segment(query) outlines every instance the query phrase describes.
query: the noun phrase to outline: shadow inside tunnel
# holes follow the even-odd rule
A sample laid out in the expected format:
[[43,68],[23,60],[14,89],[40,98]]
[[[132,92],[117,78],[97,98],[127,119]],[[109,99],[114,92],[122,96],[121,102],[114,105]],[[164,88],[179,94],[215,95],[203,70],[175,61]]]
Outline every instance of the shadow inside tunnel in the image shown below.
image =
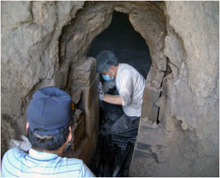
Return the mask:
[[145,79],[147,75],[151,65],[152,64],[150,55],[149,48],[146,42],[139,33],[135,31],[133,27],[128,18],[128,15],[126,14],[114,11],[113,14],[112,21],[108,28],[106,29],[92,41],[90,49],[88,53],[87,52],[87,56],[93,57],[95,58],[98,53],[103,50],[109,50],[115,53],[119,61],[119,63],[125,63],[129,64],[142,74]]
[[[152,64],[149,49],[146,42],[139,33],[135,31],[126,14],[114,11],[113,14],[112,21],[108,28],[105,30],[93,40],[89,51],[87,55],[89,57],[93,57],[95,58],[98,53],[103,50],[109,50],[115,53],[120,63],[126,63],[134,67],[145,79]],[[93,172],[96,176],[106,177],[118,176],[127,177],[129,173],[129,168],[131,160],[137,133],[134,134],[136,135],[129,138],[125,136],[111,135],[104,135],[100,134],[96,152],[88,165]],[[99,108],[100,114],[100,119],[99,128],[101,133],[103,128],[105,128],[105,131],[109,132],[114,121],[120,118],[123,113],[122,107],[103,102],[100,101]],[[115,91],[110,91],[112,95]],[[102,76],[100,79],[103,82]]]

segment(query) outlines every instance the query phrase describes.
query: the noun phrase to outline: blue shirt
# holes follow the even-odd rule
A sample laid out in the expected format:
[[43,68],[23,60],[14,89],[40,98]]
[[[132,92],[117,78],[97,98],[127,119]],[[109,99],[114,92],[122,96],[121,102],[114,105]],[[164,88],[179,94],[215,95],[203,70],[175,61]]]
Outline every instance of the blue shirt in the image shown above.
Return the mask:
[[88,167],[84,164],[82,160],[74,158],[65,158],[67,157],[62,158],[55,154],[37,151],[32,149],[29,150],[29,154],[27,154],[21,150],[17,148],[12,148],[6,152],[2,160],[1,171],[1,176],[4,177],[94,177],[93,173],[90,171]]

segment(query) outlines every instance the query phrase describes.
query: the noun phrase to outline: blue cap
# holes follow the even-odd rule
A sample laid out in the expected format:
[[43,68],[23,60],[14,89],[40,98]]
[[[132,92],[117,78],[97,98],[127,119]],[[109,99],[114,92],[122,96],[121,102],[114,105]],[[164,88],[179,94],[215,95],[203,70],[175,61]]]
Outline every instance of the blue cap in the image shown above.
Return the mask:
[[27,119],[29,123],[29,127],[32,132],[43,136],[44,135],[55,135],[59,133],[60,133],[60,128],[63,128],[64,126],[68,126],[73,116],[72,103],[72,101],[70,95],[66,92],[61,90],[56,87],[47,87],[41,89],[34,93],[33,98],[27,109]]

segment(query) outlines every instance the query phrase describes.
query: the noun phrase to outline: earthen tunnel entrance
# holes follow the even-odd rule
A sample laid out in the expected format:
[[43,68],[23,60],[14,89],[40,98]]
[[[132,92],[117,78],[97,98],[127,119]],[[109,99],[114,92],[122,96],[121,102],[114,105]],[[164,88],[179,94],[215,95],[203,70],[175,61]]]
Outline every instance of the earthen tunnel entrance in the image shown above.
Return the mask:
[[[114,52],[121,63],[127,63],[133,66],[143,75],[146,80],[146,92],[153,92],[157,94],[156,98],[150,98],[144,94],[143,99],[144,99],[142,117],[148,116],[152,122],[158,121],[158,115],[159,107],[153,104],[159,97],[161,91],[161,87],[164,74],[167,69],[167,59],[163,52],[164,43],[164,39],[166,32],[165,18],[161,9],[155,3],[124,3],[114,4],[108,3],[108,5],[113,5],[107,8],[104,3],[97,2],[95,3],[86,3],[83,9],[76,14],[76,18],[71,21],[71,24],[64,27],[60,40],[60,63],[61,67],[70,64],[70,69],[69,73],[66,79],[67,84],[74,96],[80,93],[80,98],[76,106],[85,114],[85,119],[76,119],[78,123],[73,144],[75,150],[80,149],[78,145],[83,145],[81,143],[86,137],[91,147],[89,156],[92,156],[98,143],[99,125],[104,120],[98,121],[98,116],[97,109],[99,106],[96,95],[95,86],[99,80],[103,81],[99,74],[95,74],[95,56],[102,50],[109,50]],[[112,107],[112,109],[102,109],[110,117],[119,117],[122,112],[121,107],[103,104],[106,107]],[[91,21],[99,21],[93,30],[89,25]],[[71,59],[78,53],[82,55],[77,60]],[[97,16],[96,10],[103,10],[101,17]],[[78,46],[84,39],[86,44],[80,48]],[[88,18],[87,24],[80,22]],[[77,128],[83,128],[83,123],[85,126],[85,130],[80,130]],[[100,112],[100,118],[103,118],[102,112]],[[128,172],[123,176],[128,176]],[[129,164],[132,159],[130,156]],[[77,51],[73,50],[77,47]],[[147,112],[144,108],[148,108]],[[133,148],[130,153],[132,155]],[[93,29],[94,24],[91,24]],[[69,79],[68,76],[73,76]],[[101,175],[104,176],[112,174]],[[82,51],[86,52],[86,55]],[[88,31],[88,33],[83,32]]]
[[[145,79],[147,75],[151,64],[151,59],[149,49],[145,41],[140,34],[135,31],[128,18],[129,15],[115,11],[114,10],[111,23],[108,28],[104,30],[101,34],[94,39],[91,45],[91,47],[87,55],[95,58],[98,53],[103,50],[108,50],[114,52],[118,58],[120,63],[125,63],[129,64],[142,74]],[[125,150],[128,145],[128,142],[131,141],[129,134],[122,139],[115,137],[112,139],[111,135],[109,135],[111,126],[116,120],[120,118],[123,113],[123,109],[119,106],[115,106],[107,103],[99,102],[99,108],[100,112],[99,123],[99,129],[100,136],[98,145],[96,149],[96,152],[89,164],[90,169],[93,171],[96,176],[112,176],[117,165],[122,161],[123,155],[127,156],[124,161],[124,165],[121,169],[117,176],[128,176],[128,172],[131,159],[131,156],[133,152],[133,146],[126,155]],[[135,136],[133,136],[133,142],[129,144],[135,144]],[[113,93],[117,90],[112,88],[111,93]],[[100,81],[104,82],[100,74]],[[114,155],[112,153],[115,151]]]
[[[2,5],[1,29],[2,37],[2,60],[1,101],[2,105],[1,112],[1,142],[1,157],[8,149],[8,142],[11,138],[20,139],[21,134],[25,134],[25,124],[27,120],[26,111],[34,92],[41,88],[48,86],[56,86],[70,94],[77,107],[74,117],[73,137],[71,145],[63,156],[80,158],[87,164],[95,154],[99,137],[99,124],[101,116],[99,112],[99,98],[97,90],[98,82],[103,79],[96,72],[96,55],[100,50],[109,49],[116,53],[120,61],[133,65],[146,79],[140,123],[129,170],[129,176],[142,177],[151,176],[155,177],[168,176],[174,177],[185,176],[219,176],[219,98],[218,94],[219,80],[219,40],[219,2],[202,2],[147,1],[121,2],[111,1],[107,2],[91,1],[21,1],[16,2],[4,1]],[[138,34],[142,41],[129,48],[128,43],[123,45],[122,41],[131,40],[130,38],[117,42],[123,35],[114,34],[115,40],[120,47],[114,46],[102,37],[111,27],[115,20],[123,19],[124,17],[128,18],[126,22],[134,29],[131,33]],[[116,28],[123,27],[123,23],[119,23]],[[149,47],[140,47],[141,42]],[[137,50],[134,55],[130,53],[133,49]],[[93,46],[104,41],[101,45]],[[152,61],[149,63],[144,59]]]
[[89,57],[93,57],[95,58],[99,51],[106,50],[112,51],[115,53],[118,58],[120,63],[127,63],[131,65],[142,74],[145,79],[147,75],[151,65],[151,60],[149,48],[147,45],[146,41],[143,39],[139,33],[135,31],[133,27],[128,18],[128,16],[129,15],[115,11],[113,13],[111,24],[99,35],[94,39],[92,43],[89,51],[87,55]]

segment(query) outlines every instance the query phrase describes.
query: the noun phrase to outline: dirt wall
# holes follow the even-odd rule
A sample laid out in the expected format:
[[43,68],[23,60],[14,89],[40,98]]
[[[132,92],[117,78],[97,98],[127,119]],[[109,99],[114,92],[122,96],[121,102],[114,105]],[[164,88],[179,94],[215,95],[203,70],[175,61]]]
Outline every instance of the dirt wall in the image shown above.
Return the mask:
[[[219,83],[219,63],[218,59],[219,53],[219,6],[218,2],[104,2],[76,2],[72,1],[62,2],[32,2],[26,1],[24,2],[2,2],[2,61],[1,65],[2,83],[1,95],[2,99],[1,116],[2,156],[7,149],[7,143],[10,138],[19,139],[21,134],[25,133],[26,110],[33,93],[41,87],[54,85],[72,94],[79,89],[84,87],[77,71],[79,66],[83,65],[87,60],[86,55],[93,39],[103,31],[111,23],[111,15],[114,10],[128,14],[130,21],[134,28],[146,41],[149,47],[152,61],[152,65],[146,80],[146,85],[141,122],[130,171],[130,176],[218,176],[219,160],[219,123],[218,119],[219,111],[218,103],[219,97],[218,93]],[[96,109],[91,108],[91,114]],[[6,135],[5,130],[9,130]]]

